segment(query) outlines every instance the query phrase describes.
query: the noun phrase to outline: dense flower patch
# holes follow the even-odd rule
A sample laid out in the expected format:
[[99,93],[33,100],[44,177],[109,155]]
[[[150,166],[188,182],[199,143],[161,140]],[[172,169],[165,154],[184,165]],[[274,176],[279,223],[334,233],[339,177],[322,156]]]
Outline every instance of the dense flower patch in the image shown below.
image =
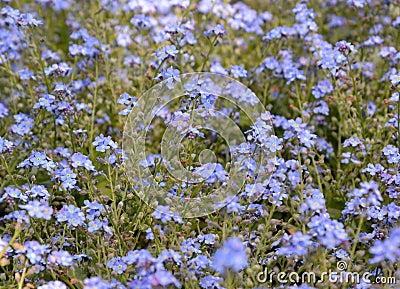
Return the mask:
[[[2,0],[0,17],[0,288],[60,288],[302,288],[398,288],[400,251],[400,122],[400,10],[398,1],[359,0],[299,1],[145,0],[111,0],[87,1],[53,0],[20,1]],[[124,126],[134,117],[141,117],[149,99],[145,92],[154,87],[181,88],[183,94],[166,105],[155,102],[152,123],[134,127]],[[272,272],[314,273],[318,278],[331,271],[364,276],[358,280],[291,280],[284,282],[276,276],[260,280],[260,274],[267,271]],[[138,155],[138,163],[132,167],[126,166],[131,156],[123,145],[125,127],[136,133],[146,131],[146,154]],[[211,201],[221,197],[216,204],[206,203],[213,213],[206,214],[197,206],[191,207],[191,219],[183,208],[189,198]],[[186,73],[209,72],[232,79],[232,83],[216,82],[211,77],[189,82]],[[225,135],[206,126],[211,123],[232,134],[241,131],[242,142],[228,144]],[[242,107],[258,109],[261,104],[266,108],[252,119]],[[179,138],[180,143],[164,140],[163,133]],[[193,115],[201,118],[203,127],[194,125]],[[221,94],[227,94],[234,102],[223,101]],[[161,189],[167,193],[161,199],[157,194]],[[243,183],[237,182],[236,176],[244,176]],[[225,195],[233,187],[238,193]],[[231,84],[240,82],[247,90]],[[177,178],[178,167],[184,171]]]

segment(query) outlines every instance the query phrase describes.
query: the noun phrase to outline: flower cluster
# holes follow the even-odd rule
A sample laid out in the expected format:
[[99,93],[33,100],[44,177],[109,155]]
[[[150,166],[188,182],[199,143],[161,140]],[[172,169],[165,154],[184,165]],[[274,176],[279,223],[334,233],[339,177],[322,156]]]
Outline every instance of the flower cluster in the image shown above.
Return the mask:
[[[209,289],[258,288],[376,288],[378,278],[396,277],[400,255],[400,82],[399,11],[395,0],[293,1],[151,0],[80,1],[64,0],[4,1],[0,15],[0,288],[66,289],[195,288]],[[338,271],[337,261],[345,261],[350,267],[344,272],[371,273],[371,280],[363,279],[351,284],[304,282],[283,283],[275,277],[263,284],[256,276],[263,270],[289,272],[313,272],[320,278],[323,271]],[[144,148],[144,153],[133,154],[138,143]],[[210,72],[202,79],[194,72]],[[132,128],[133,119],[140,124]]]

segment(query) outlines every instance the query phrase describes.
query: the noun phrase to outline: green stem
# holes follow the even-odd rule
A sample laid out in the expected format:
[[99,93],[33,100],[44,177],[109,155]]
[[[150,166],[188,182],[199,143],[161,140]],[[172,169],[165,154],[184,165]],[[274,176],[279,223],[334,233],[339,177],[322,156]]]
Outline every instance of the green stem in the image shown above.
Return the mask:
[[159,65],[155,73],[151,83],[150,87],[153,87],[155,80],[155,76],[156,78],[158,74],[161,69],[161,68],[164,63],[166,59],[166,57]]
[[90,155],[92,158],[94,154],[93,151],[93,146],[90,144],[93,142],[94,128],[94,123],[96,111],[97,98],[98,94],[98,84],[99,72],[99,68],[98,59],[96,59],[95,64],[95,87],[93,103],[92,110],[91,122],[90,129],[90,139],[89,137],[90,145]]
[[317,166],[315,160],[314,161],[314,156],[311,157],[313,165],[314,166],[317,178],[317,183],[318,181],[319,188],[322,194],[323,190],[322,185],[319,174]]
[[397,104],[397,114],[398,130],[397,139],[398,143],[398,147],[400,150],[400,97]]
[[10,169],[3,155],[2,154],[1,159],[3,164],[8,174],[11,178],[13,183],[17,188],[18,186],[18,184],[17,184],[11,171],[10,170]]
[[202,67],[200,71],[202,72],[204,70],[205,66],[209,59],[209,57],[213,49],[218,38],[218,36],[215,36],[213,40],[213,41],[210,42],[210,46],[206,57],[202,65]]
[[362,227],[364,219],[364,217],[361,213],[358,227],[354,240],[353,246],[351,251],[350,258],[353,259],[355,254],[356,248],[358,243],[358,239],[361,232]]
[[23,287],[24,281],[26,274],[28,262],[28,260],[26,260],[23,271],[21,277],[21,278],[18,285],[18,289],[22,289]]
[[0,258],[2,258],[9,246],[13,244],[14,242],[18,237],[22,231],[22,226],[18,223],[20,225],[17,225],[16,230],[14,233],[13,237],[11,239],[8,243],[3,249],[0,254]]
[[356,108],[358,117],[362,127],[362,136],[364,139],[365,131],[364,117],[362,116],[361,105],[362,100],[358,92],[357,84],[356,82],[349,57],[347,57],[347,60],[349,68],[349,73],[351,77],[353,87],[353,91],[355,99]]

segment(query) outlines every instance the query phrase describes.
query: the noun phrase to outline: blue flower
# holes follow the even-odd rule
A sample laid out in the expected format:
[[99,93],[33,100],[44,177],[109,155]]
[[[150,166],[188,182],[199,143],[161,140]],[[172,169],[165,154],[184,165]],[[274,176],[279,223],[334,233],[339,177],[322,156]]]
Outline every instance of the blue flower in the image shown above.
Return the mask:
[[279,255],[283,255],[288,256],[295,255],[299,256],[307,254],[309,249],[313,243],[311,240],[311,237],[300,232],[295,232],[292,236],[288,237],[289,236],[285,236],[281,239],[284,240],[288,239],[286,244],[281,247],[278,248],[277,253]]
[[20,75],[20,79],[23,80],[35,79],[34,77],[34,73],[28,69],[26,69],[18,71],[19,75]]
[[76,178],[76,174],[69,168],[60,168],[55,171],[55,177],[60,180],[61,180],[63,188],[68,190],[70,189],[74,189],[77,182]]
[[99,219],[95,219],[91,221],[90,220],[88,227],[88,232],[92,233],[97,231],[102,227],[102,223]]
[[28,13],[26,14],[22,14],[18,17],[17,22],[17,24],[23,27],[30,26],[31,26],[35,27],[41,25],[43,22],[40,20],[35,19],[32,14]]
[[42,218],[48,220],[50,220],[52,216],[53,210],[48,204],[46,201],[40,201],[34,200],[25,205],[20,205],[20,208],[25,209],[31,217]]
[[48,76],[53,76],[54,78],[66,76],[71,70],[71,68],[67,63],[63,62],[62,62],[58,64],[53,64],[52,66],[45,68],[45,74]]
[[206,244],[213,245],[215,242],[215,235],[213,234],[207,234],[203,236],[204,242]]
[[233,237],[228,239],[223,243],[222,247],[218,249],[214,255],[211,266],[213,270],[217,271],[222,274],[225,274],[227,269],[230,269],[236,272],[243,270],[248,264],[247,260],[246,249],[245,245],[236,237]]
[[387,145],[382,151],[385,156],[389,157],[394,156],[399,154],[399,149],[396,147],[392,145]]
[[265,185],[261,183],[256,183],[254,184],[248,184],[245,186],[245,190],[246,196],[251,197],[258,196],[262,195],[265,191]]
[[210,289],[221,288],[219,284],[219,283],[221,279],[220,277],[216,277],[216,276],[209,275],[209,276],[204,277],[200,280],[200,284],[201,288],[206,289]]
[[88,170],[94,171],[95,169],[90,159],[86,156],[80,153],[76,153],[71,156],[72,167],[76,168],[79,167],[83,167],[87,169]]
[[238,78],[243,78],[247,77],[247,70],[244,69],[242,65],[232,65],[230,69],[231,74],[235,77]]
[[127,266],[123,260],[119,257],[115,257],[117,258],[113,258],[108,262],[107,266],[112,269],[116,271],[117,271],[118,274],[121,274],[126,270]]
[[[4,217],[5,220],[13,220],[20,223],[24,223],[28,224],[30,223],[30,219],[28,215],[27,215],[25,210],[16,210],[12,212]],[[1,249],[1,245],[0,247]]]
[[157,285],[163,286],[174,285],[179,288],[181,287],[181,283],[175,278],[171,272],[163,270],[157,270],[155,274],[152,276],[152,280],[151,283],[155,286],[159,286]]
[[179,213],[177,212],[172,212],[169,210],[169,206],[161,206],[159,205],[153,213],[153,215],[157,220],[161,220],[164,223],[174,220],[175,222],[180,223],[182,222],[182,219],[179,217]]
[[337,50],[331,49],[327,49],[322,51],[322,58],[319,62],[320,66],[325,69],[332,69],[336,68],[346,60],[345,56]]
[[142,30],[147,30],[151,28],[153,26],[150,18],[142,14],[136,14],[130,21],[130,23],[134,25],[135,28]]
[[181,81],[179,75],[180,75],[180,71],[179,70],[172,67],[167,68],[169,69],[165,69],[163,68],[161,72],[155,79],[157,79],[162,78],[167,80],[167,87],[171,89],[173,89],[174,85],[174,83],[179,82]]
[[102,277],[93,276],[95,277],[86,278],[84,281],[84,289],[109,289],[110,287],[110,285],[105,281],[100,278]]
[[66,289],[68,288],[63,282],[59,281],[51,281],[47,283],[37,287],[37,289]]
[[47,160],[47,157],[45,153],[38,152],[34,152],[31,157],[30,159],[33,165],[33,166],[38,167],[41,165],[45,164]]
[[169,57],[174,58],[176,57],[179,51],[177,50],[175,45],[168,45],[166,46],[161,48],[160,50],[156,51],[156,55],[159,59],[161,61]]
[[324,101],[319,101],[314,103],[313,113],[316,114],[329,115],[329,108],[328,104]]
[[117,103],[126,105],[126,108],[119,113],[121,115],[128,115],[131,111],[133,107],[137,106],[137,99],[136,97],[132,97],[127,93],[122,93],[120,96],[119,101],[118,99]]
[[307,207],[313,211],[325,210],[325,198],[324,200],[323,196],[315,196],[317,197],[308,198],[306,201],[306,203]]
[[199,254],[199,255],[192,259],[188,262],[188,266],[189,266],[194,269],[195,272],[202,272],[202,270],[206,269],[211,263],[211,262],[205,255],[201,254]]
[[[136,279],[138,280],[134,280],[127,284],[131,287],[128,288],[135,289],[150,289],[154,288],[151,283],[150,280],[146,279]],[[95,288],[91,288],[89,289],[93,289]],[[102,289],[101,287],[100,289]]]
[[128,93],[122,93],[120,96],[118,101],[117,102],[117,103],[122,104],[129,105],[135,102],[136,102],[136,98],[135,97],[131,97]]
[[69,252],[61,250],[62,251],[52,251],[52,252],[48,257],[48,261],[51,263],[64,266],[71,266],[73,263],[73,258],[70,254]]
[[387,239],[383,241],[379,240],[375,241],[374,245],[370,249],[370,253],[373,254],[373,258],[369,262],[373,264],[383,262],[384,260],[388,260],[394,263],[400,261],[400,229],[395,227],[389,235]]
[[215,26],[214,26],[204,32],[204,35],[208,37],[211,33],[212,34],[215,36],[222,37],[227,34],[227,30],[226,32],[224,25],[220,24]]
[[19,114],[14,115],[14,120],[15,118],[16,123],[11,126],[10,129],[12,132],[17,134],[23,136],[28,133],[31,129],[34,123],[34,120],[28,116],[22,113],[17,113]]
[[362,141],[357,137],[352,137],[350,138],[345,140],[343,144],[343,147],[347,147],[352,146],[350,147],[355,147],[363,145]]
[[7,107],[2,103],[0,101],[0,118],[5,118],[3,117],[8,116],[9,112]]
[[74,228],[78,226],[83,226],[84,224],[84,215],[82,211],[78,208],[72,205],[64,205],[60,211],[56,213],[57,220],[60,222],[67,222],[70,228]]
[[50,94],[45,94],[44,96],[39,99],[39,103],[37,103],[32,107],[37,108],[44,108],[48,111],[50,112],[56,108],[56,105],[54,104],[56,100],[55,96]]
[[333,91],[333,87],[329,79],[323,79],[325,80],[318,81],[318,85],[317,86],[313,86],[312,93],[316,99],[320,98],[332,92]]
[[349,256],[349,254],[345,251],[342,249],[340,249],[335,252],[335,256],[340,259],[347,259]]
[[374,165],[374,164],[369,163],[367,167],[368,168],[363,169],[362,172],[369,172],[371,176],[375,176],[376,174],[380,174],[384,172],[385,170],[383,166],[379,164]]
[[28,196],[25,194],[19,189],[13,186],[7,186],[9,187],[5,187],[3,195],[1,196],[0,201],[2,201],[8,198],[17,199],[19,199],[25,202],[28,201]]
[[202,93],[201,98],[202,103],[206,109],[213,109],[216,101],[216,96],[211,94],[203,94]]
[[190,117],[189,113],[183,113],[180,111],[178,111],[174,113],[171,120],[171,125],[175,127],[176,127],[177,130],[184,130],[189,124]]
[[136,264],[138,268],[139,267],[146,266],[154,262],[156,260],[155,259],[147,249],[143,249],[139,250],[129,251],[126,256],[122,257],[122,260],[127,264]]
[[110,148],[115,149],[119,146],[112,140],[110,136],[105,137],[103,134],[100,134],[100,135],[96,137],[94,142],[92,144],[96,147],[96,151],[103,152],[104,152],[110,149]]
[[44,257],[47,252],[48,254],[48,245],[42,245],[36,241],[28,241],[24,243],[24,251],[26,256],[29,260],[31,264],[37,264],[43,261],[44,261]]
[[342,54],[346,55],[350,53],[356,53],[357,51],[354,46],[350,43],[343,40],[338,42],[337,42],[335,46]]
[[303,130],[298,133],[298,137],[300,142],[301,143],[308,148],[312,147],[314,144],[315,143],[314,140],[317,136],[315,134],[309,133],[311,132],[307,130]]
[[279,39],[283,36],[286,27],[280,27],[278,26],[269,31],[263,38],[264,42],[265,40],[268,44],[268,42],[274,39]]
[[354,6],[358,8],[361,8],[365,6],[363,5],[367,5],[366,4],[365,0],[347,0],[347,4],[350,5]]
[[129,34],[130,33],[126,33],[128,29],[127,28],[129,27],[125,27],[125,29],[122,28],[122,31],[118,31],[117,34],[116,42],[118,46],[124,47],[128,47],[131,43],[132,45],[132,40]]

